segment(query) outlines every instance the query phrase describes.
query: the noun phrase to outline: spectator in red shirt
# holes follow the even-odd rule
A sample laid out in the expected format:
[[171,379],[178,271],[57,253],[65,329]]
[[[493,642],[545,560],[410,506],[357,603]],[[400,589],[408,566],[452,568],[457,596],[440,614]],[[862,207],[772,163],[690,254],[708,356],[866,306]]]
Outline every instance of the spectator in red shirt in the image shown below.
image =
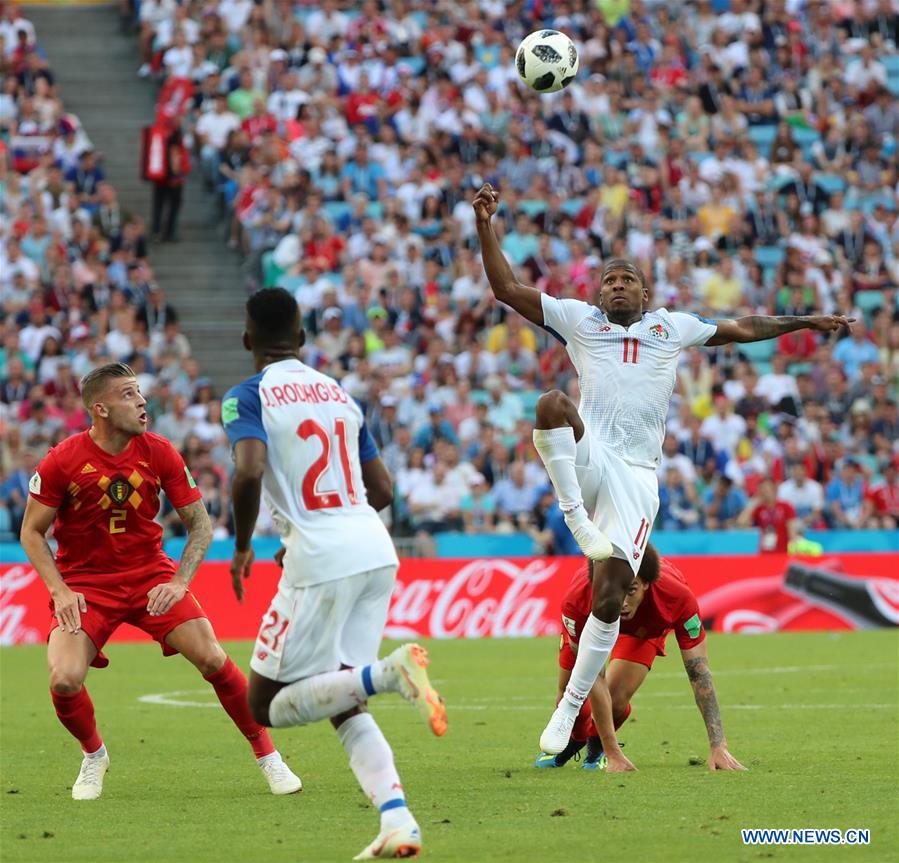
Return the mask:
[[809,331],[795,331],[780,336],[777,341],[777,349],[778,353],[793,362],[809,361],[817,349],[817,342],[814,335]]
[[773,481],[766,478],[759,485],[756,494],[749,502],[737,521],[740,527],[757,527],[760,531],[760,553],[787,553],[789,542],[799,536],[798,521],[794,508],[788,502],[776,500],[776,487]]
[[883,481],[870,490],[867,497],[869,505],[873,511],[868,523],[868,527],[881,528],[887,530],[895,530],[899,525],[899,469],[896,458],[883,468]]

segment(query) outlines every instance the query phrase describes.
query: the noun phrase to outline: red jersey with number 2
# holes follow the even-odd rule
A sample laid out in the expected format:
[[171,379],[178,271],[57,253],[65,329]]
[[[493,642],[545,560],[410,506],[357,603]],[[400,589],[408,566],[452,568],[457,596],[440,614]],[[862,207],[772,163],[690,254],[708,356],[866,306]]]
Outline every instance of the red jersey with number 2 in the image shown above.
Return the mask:
[[200,499],[201,495],[179,453],[167,439],[149,432],[134,437],[124,451],[117,455],[108,454],[95,443],[87,431],[69,438],[50,450],[38,466],[29,486],[31,496],[44,505],[58,509],[54,535],[58,545],[56,564],[64,578],[87,575],[122,580],[141,580],[153,572],[176,571],[175,563],[164,554],[162,546],[163,528],[155,521],[160,505],[159,495],[162,490],[175,508],[181,508]]

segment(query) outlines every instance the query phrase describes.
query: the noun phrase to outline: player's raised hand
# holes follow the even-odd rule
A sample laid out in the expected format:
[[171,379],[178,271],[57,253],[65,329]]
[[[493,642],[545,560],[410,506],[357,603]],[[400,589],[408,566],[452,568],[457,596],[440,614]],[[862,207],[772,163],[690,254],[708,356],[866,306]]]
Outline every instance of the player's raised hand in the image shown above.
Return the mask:
[[73,591],[64,584],[52,597],[54,605],[54,615],[63,631],[74,633],[80,632],[81,627],[81,613],[88,611],[83,593]]
[[478,191],[472,203],[477,222],[489,222],[491,218],[495,213],[497,209],[499,200],[499,194],[489,183],[485,183]]
[[235,595],[239,602],[242,602],[244,594],[244,588],[243,581],[249,578],[252,565],[255,558],[252,548],[245,551],[240,551],[236,549],[233,555],[230,569],[232,581],[232,585]]
[[619,751],[618,753],[607,754],[607,761],[606,772],[612,773],[623,772],[637,771],[637,769],[624,754]]
[[179,601],[184,597],[187,589],[186,585],[179,580],[173,580],[169,582],[157,585],[148,592],[148,598],[147,611],[152,616],[159,616],[166,613]]
[[808,329],[824,332],[830,332],[839,331],[844,329],[850,332],[851,326],[857,319],[838,315],[819,315],[817,316],[806,316],[805,319],[808,324]]
[[713,771],[720,770],[748,770],[732,756],[724,745],[711,748],[707,763],[709,770]]

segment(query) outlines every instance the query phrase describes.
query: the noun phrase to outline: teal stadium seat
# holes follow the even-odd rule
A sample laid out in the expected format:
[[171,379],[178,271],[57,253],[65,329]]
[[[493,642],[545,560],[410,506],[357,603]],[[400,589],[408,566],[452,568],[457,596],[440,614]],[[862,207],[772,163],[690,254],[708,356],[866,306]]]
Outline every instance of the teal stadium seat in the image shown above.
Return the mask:
[[329,201],[322,204],[323,208],[332,222],[337,223],[351,215],[352,207],[348,202],[340,201]]
[[777,127],[772,124],[764,124],[766,125],[749,126],[747,130],[747,135],[757,148],[760,154],[766,157],[770,156],[771,147],[776,136]]
[[777,267],[783,260],[785,256],[784,250],[778,246],[757,246],[754,251],[757,263],[764,269],[772,269]]
[[585,198],[571,198],[562,202],[561,207],[562,212],[569,216],[574,217],[578,214],[585,204]]
[[536,415],[536,408],[537,402],[542,394],[539,390],[535,390],[517,392],[517,396],[522,405],[523,413],[524,417],[530,422],[534,422]]
[[880,60],[883,64],[887,72],[888,76],[892,77],[895,76],[899,77],[899,54],[881,56]]
[[263,279],[263,286],[267,288],[276,286],[279,280],[286,271],[279,267],[275,263],[273,259],[273,252],[268,251],[263,254],[261,259]]
[[776,351],[776,340],[766,340],[766,341],[743,343],[738,346],[738,352],[744,355],[754,363],[769,362]]
[[869,321],[875,311],[881,308],[884,304],[884,296],[882,292],[878,290],[861,290],[856,293],[853,299],[855,304]]
[[366,212],[369,217],[377,221],[382,220],[384,215],[384,206],[382,202],[378,201],[375,201],[368,204],[366,208]]
[[523,200],[518,203],[518,210],[525,213],[530,218],[544,212],[547,208],[547,204],[545,201],[537,200]]
[[846,180],[841,176],[832,174],[820,173],[813,176],[818,185],[830,195],[832,195],[837,192],[844,192],[847,186]]
[[398,60],[397,65],[409,68],[413,77],[418,77],[422,75],[426,68],[426,61],[424,57],[414,56],[405,56]]

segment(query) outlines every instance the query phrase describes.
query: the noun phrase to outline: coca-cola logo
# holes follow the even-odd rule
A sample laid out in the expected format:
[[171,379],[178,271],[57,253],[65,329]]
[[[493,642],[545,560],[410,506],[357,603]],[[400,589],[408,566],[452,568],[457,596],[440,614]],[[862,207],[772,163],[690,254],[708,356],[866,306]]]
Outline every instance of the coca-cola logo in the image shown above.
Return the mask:
[[17,593],[27,587],[39,577],[33,568],[17,564],[0,573],[0,646],[9,646],[14,644],[37,643],[42,640],[40,631],[36,628],[25,625],[24,620],[29,612],[29,606],[25,604],[14,604],[13,599]]
[[894,624],[899,626],[899,582],[884,578],[872,578],[867,581],[867,589],[872,601],[880,613]]
[[548,598],[534,595],[538,587],[551,579],[558,568],[557,564],[545,559],[535,559],[521,565],[505,558],[466,561],[457,572],[447,579],[418,579],[395,585],[385,635],[389,638],[406,638],[424,635],[437,638],[528,637],[558,633],[559,626],[555,616],[547,611]]

